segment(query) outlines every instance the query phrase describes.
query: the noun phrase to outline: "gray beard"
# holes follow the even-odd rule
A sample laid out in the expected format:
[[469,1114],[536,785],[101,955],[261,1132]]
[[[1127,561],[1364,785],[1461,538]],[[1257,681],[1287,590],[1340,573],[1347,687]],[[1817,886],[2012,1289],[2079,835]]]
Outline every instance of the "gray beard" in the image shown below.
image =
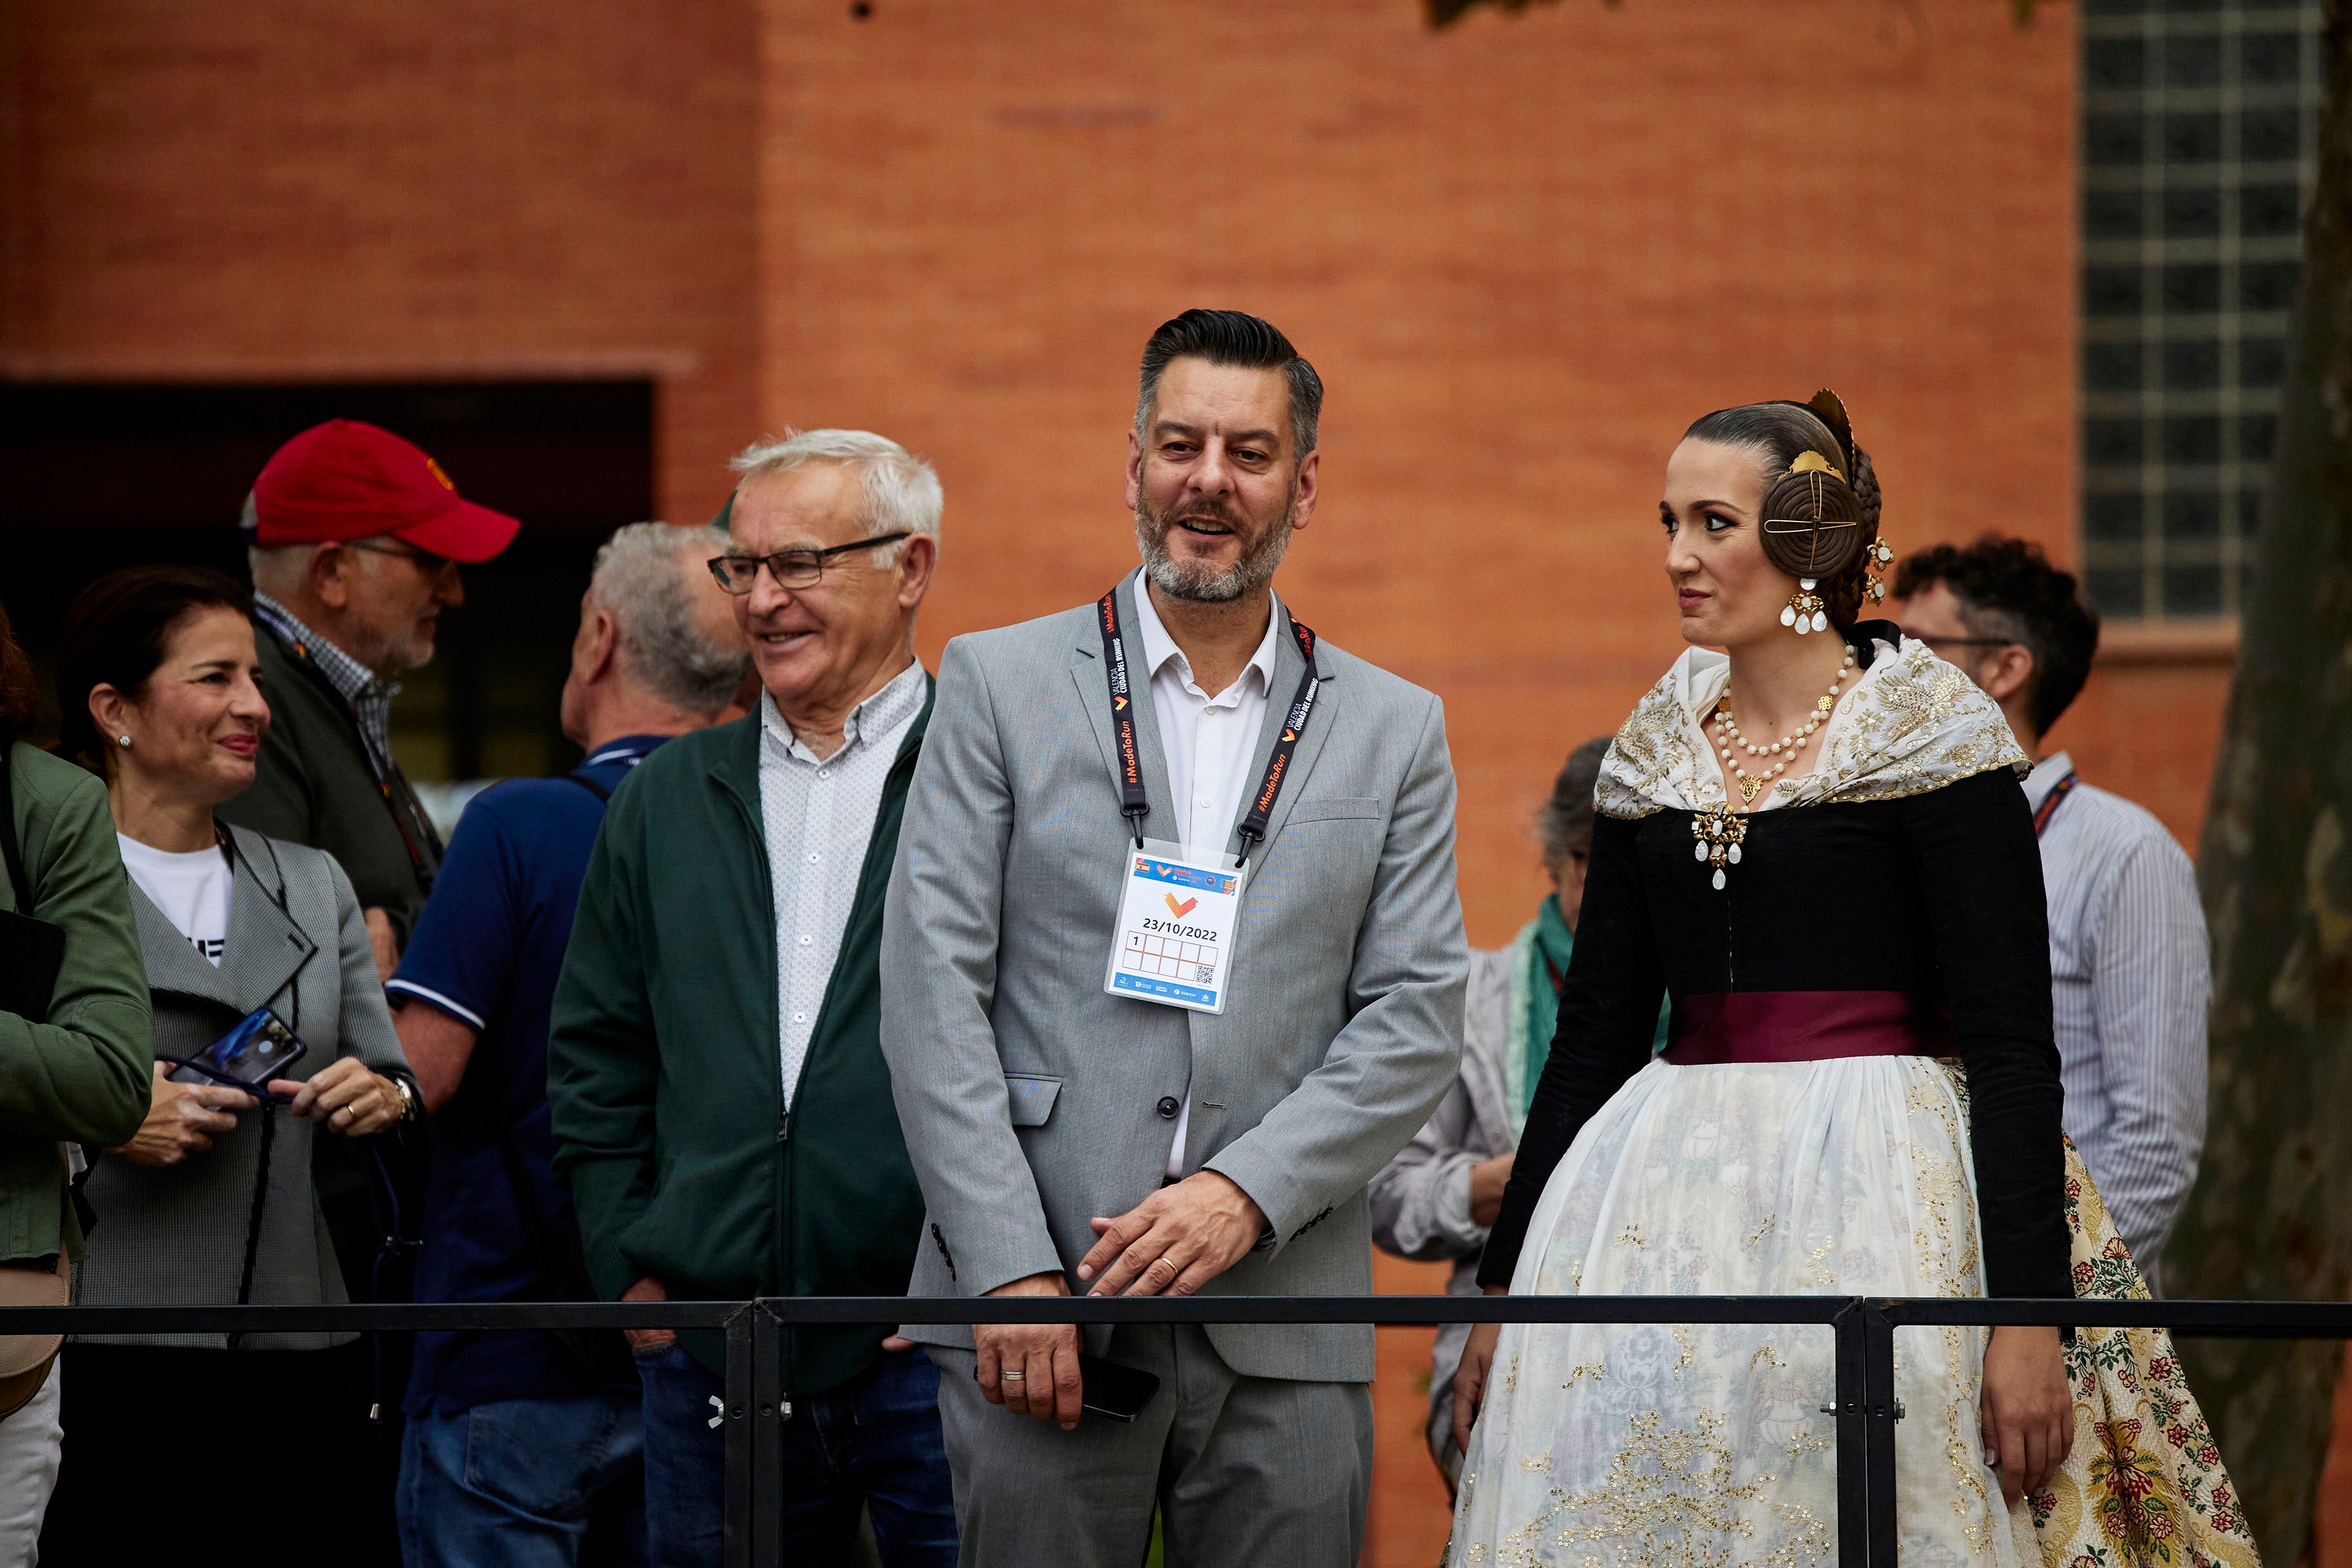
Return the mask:
[[1171,599],[1198,603],[1231,603],[1267,586],[1285,557],[1292,531],[1291,508],[1286,507],[1284,518],[1257,545],[1232,566],[1220,572],[1179,563],[1166,548],[1165,538],[1171,523],[1161,522],[1155,531],[1151,517],[1139,507],[1136,511],[1137,535],[1144,570],[1150,583]]

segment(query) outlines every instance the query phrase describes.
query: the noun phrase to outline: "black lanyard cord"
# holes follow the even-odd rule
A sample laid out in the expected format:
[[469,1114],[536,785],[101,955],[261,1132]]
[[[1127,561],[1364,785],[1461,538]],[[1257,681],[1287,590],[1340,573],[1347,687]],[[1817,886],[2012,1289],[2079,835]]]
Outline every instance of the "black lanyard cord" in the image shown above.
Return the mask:
[[2038,839],[2043,835],[2053,816],[2066,797],[2078,784],[2077,774],[2071,772],[2056,783],[2033,816],[2033,827]]
[[[1143,847],[1141,822],[1150,810],[1141,772],[1134,717],[1133,691],[1118,619],[1116,586],[1097,602],[1098,626],[1102,636],[1121,792],[1121,810],[1139,849]],[[1264,777],[1237,831],[1244,842],[1235,869],[1245,868],[1250,855],[1265,837],[1269,818],[1318,697],[1320,683],[1316,671],[1317,636],[1286,611],[1286,621],[1307,662]]]

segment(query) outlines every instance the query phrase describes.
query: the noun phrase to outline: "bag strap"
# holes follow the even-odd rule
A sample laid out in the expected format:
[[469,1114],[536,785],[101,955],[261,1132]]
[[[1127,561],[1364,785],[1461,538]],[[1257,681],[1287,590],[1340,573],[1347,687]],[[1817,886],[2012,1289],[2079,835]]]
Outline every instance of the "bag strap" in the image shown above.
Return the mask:
[[562,776],[567,781],[577,784],[591,793],[601,802],[609,804],[612,797],[611,791],[601,784],[579,773],[573,772]]
[[25,868],[16,831],[13,795],[11,744],[0,745],[0,852],[4,852],[17,913],[29,917],[34,914],[34,900],[30,883]]

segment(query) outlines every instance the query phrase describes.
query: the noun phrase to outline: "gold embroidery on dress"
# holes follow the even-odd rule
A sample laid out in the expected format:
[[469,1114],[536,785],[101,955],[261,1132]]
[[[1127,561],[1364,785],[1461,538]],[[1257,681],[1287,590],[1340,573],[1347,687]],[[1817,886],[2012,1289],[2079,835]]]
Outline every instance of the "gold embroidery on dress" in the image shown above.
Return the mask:
[[1630,1222],[1614,1240],[1613,1246],[1631,1246],[1636,1248],[1645,1248],[1648,1241],[1642,1234],[1638,1225]]
[[1752,1248],[1759,1245],[1776,1227],[1777,1220],[1776,1216],[1767,1216],[1756,1231],[1748,1237],[1743,1244],[1744,1247]]
[[1580,1381],[1589,1376],[1597,1381],[1606,1379],[1606,1368],[1604,1363],[1581,1363],[1570,1368],[1566,1380],[1561,1385],[1562,1389],[1572,1388]]
[[1689,1324],[1677,1324],[1670,1325],[1672,1335],[1681,1352],[1670,1371],[1678,1377],[1694,1361],[1696,1353],[1694,1333]]
[[[1875,660],[1823,727],[1814,772],[1777,784],[1781,806],[1906,798],[1998,767],[2020,768],[2028,762],[1999,708],[1960,671],[1908,638]],[[1603,759],[1595,804],[1605,816],[1636,820],[1663,808],[1698,812],[1727,802],[1720,774],[1683,694],[1686,686],[1711,707],[1722,656],[1688,652],[1636,703]]]
[[[1556,1543],[1566,1546],[1578,1540],[1618,1542],[1620,1561],[1632,1564],[1738,1563],[1783,1568],[1827,1559],[1832,1545],[1829,1529],[1803,1507],[1766,1501],[1779,1478],[1760,1472],[1745,1483],[1735,1483],[1736,1456],[1723,1436],[1726,1417],[1717,1411],[1696,1411],[1695,1428],[1665,1430],[1656,1411],[1631,1417],[1631,1440],[1613,1456],[1606,1478],[1591,1491],[1573,1495],[1555,1492],[1548,1512],[1508,1534],[1497,1563],[1538,1563],[1533,1548],[1557,1520],[1565,1521]],[[1780,1515],[1779,1540],[1766,1550],[1756,1550],[1759,1512]]]

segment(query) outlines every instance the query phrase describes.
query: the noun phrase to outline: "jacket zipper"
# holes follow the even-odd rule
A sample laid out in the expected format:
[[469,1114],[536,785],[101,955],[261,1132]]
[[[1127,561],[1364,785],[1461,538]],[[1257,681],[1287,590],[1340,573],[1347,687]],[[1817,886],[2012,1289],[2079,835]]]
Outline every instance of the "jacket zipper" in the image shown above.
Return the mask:
[[[812,1029],[811,1049],[805,1052],[789,1099],[784,1096],[779,1071],[779,1110],[777,1139],[779,1149],[779,1203],[783,1228],[784,1264],[788,1270],[793,1253],[793,1225],[791,1200],[793,1145],[790,1139],[793,1106],[798,1102],[810,1068],[818,1031]],[[766,909],[770,921],[773,921],[774,892],[765,835],[743,801],[731,789],[727,791],[761,851],[756,858],[766,898]],[[903,747],[886,777],[884,791],[886,797],[902,768],[911,774],[914,758]],[[777,1405],[779,1420],[789,1422],[794,1410],[788,1389],[779,1390]],[[780,969],[772,977],[770,1005],[779,1009],[779,1045],[781,1041],[781,1001],[776,999],[781,982]],[[928,717],[929,699],[918,718]],[[820,1004],[818,1024],[823,1024],[823,1007]],[[869,840],[867,854],[869,860],[873,850]],[[864,879],[861,867],[860,887]]]

